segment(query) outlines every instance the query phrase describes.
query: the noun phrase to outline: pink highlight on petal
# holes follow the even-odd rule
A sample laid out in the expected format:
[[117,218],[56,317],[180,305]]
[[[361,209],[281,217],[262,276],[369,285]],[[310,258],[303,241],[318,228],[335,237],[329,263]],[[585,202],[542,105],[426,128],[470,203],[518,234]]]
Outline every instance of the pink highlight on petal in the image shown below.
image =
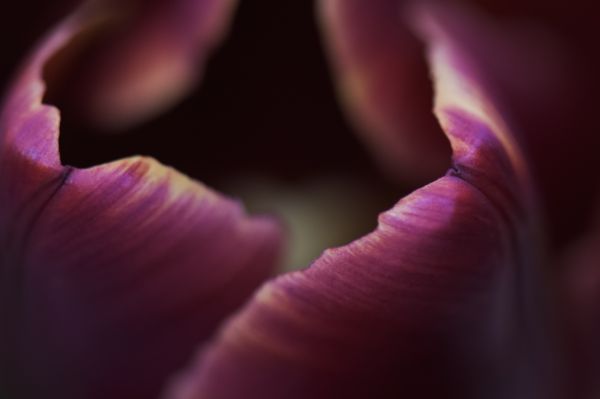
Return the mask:
[[403,2],[396,0],[323,0],[318,3],[318,11],[325,40],[341,100],[349,117],[389,174],[404,180],[421,182],[439,175],[446,167],[450,154],[447,142],[431,114],[431,84],[428,79],[426,64],[422,56],[422,46],[402,21],[401,6]]

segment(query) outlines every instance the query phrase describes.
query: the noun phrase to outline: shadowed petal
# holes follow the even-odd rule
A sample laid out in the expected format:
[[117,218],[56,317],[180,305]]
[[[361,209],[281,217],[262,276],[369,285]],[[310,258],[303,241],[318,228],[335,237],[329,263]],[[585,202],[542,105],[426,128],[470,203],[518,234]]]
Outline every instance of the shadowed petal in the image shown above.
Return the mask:
[[559,274],[556,284],[562,291],[562,304],[563,327],[569,352],[571,356],[567,362],[570,380],[569,391],[573,397],[590,398],[597,397],[600,393],[600,384],[598,378],[600,374],[600,345],[597,340],[600,333],[600,225],[596,225],[595,231],[591,231],[589,235],[570,247],[563,260],[563,273]]
[[333,74],[337,81],[341,99],[347,107],[347,114],[357,125],[366,142],[380,155],[383,163],[390,173],[405,179],[415,179],[420,182],[440,174],[446,168],[449,155],[447,142],[431,114],[431,85],[428,79],[426,65],[422,55],[422,47],[400,18],[400,0],[325,0],[318,3],[324,36],[334,69]]
[[7,96],[0,120],[0,332],[0,390],[21,398],[153,398],[160,392],[166,378],[185,363],[195,347],[211,335],[224,316],[239,307],[256,286],[277,267],[281,246],[281,232],[275,221],[262,217],[248,218],[238,203],[222,196],[149,158],[134,157],[87,169],[78,169],[61,165],[58,152],[59,117],[58,109],[41,103],[44,92],[42,70],[48,59],[88,25],[90,14],[76,13],[57,28],[32,55]]
[[401,200],[395,207],[381,215],[378,228],[372,233],[344,247],[327,251],[306,270],[282,276],[265,284],[244,309],[224,326],[216,340],[201,351],[194,367],[173,384],[166,397],[177,399],[258,397],[263,398],[396,398],[400,397],[513,398],[548,398],[558,381],[548,378],[552,355],[538,330],[545,326],[535,284],[537,255],[535,202],[526,165],[506,119],[479,81],[468,52],[464,52],[437,21],[438,15],[425,8],[415,15],[417,30],[428,45],[430,62],[436,86],[435,112],[453,148],[453,166],[446,175]]

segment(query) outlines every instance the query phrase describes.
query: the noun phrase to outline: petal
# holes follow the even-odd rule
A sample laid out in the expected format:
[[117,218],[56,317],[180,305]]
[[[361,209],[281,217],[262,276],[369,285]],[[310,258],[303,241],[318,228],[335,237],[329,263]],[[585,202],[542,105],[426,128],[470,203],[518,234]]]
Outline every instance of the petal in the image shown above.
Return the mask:
[[[588,222],[587,216],[600,187],[595,176],[598,166],[596,150],[600,144],[600,135],[589,134],[595,127],[594,112],[598,82],[588,51],[577,53],[582,43],[568,43],[544,28],[543,24],[530,19],[499,24],[473,11],[457,10],[457,5],[438,2],[434,8],[445,30],[470,53],[473,63],[480,72],[478,78],[500,107],[510,113],[511,124],[517,128],[520,143],[530,159],[532,171],[540,191],[551,241],[561,246],[583,230]],[[422,99],[429,91],[423,76],[417,39],[409,33],[403,21],[412,20],[405,6],[410,3],[399,0],[379,0],[371,2],[332,0],[321,0],[321,13],[332,60],[341,78],[339,83],[346,96],[350,116],[359,120],[360,127],[386,159],[392,159],[400,177],[423,175],[424,165],[444,156],[434,130],[430,126],[417,125],[412,119],[426,120],[428,109]],[[564,206],[572,211],[563,212]]]
[[48,60],[88,26],[90,14],[76,13],[57,28],[33,53],[9,93],[0,118],[0,323],[0,390],[21,398],[152,398],[158,394],[166,378],[185,363],[195,347],[210,336],[224,317],[240,306],[252,292],[279,264],[282,236],[279,225],[267,217],[247,217],[239,204],[149,158],[134,157],[87,169],[80,169],[61,165],[58,152],[59,114],[56,108],[43,104],[44,86],[42,71]]
[[347,110],[347,115],[358,127],[365,140],[380,157],[385,168],[400,178],[422,181],[443,173],[450,155],[447,142],[431,114],[431,88],[421,46],[406,26],[400,23],[400,2],[396,0],[375,0],[366,2],[359,0],[323,0],[318,3],[322,28],[341,98]]
[[594,201],[600,188],[596,176],[599,165],[596,150],[600,144],[600,136],[589,133],[597,125],[593,118],[596,101],[595,94],[598,80],[588,72],[588,68],[571,48],[564,46],[560,39],[529,20],[531,26],[522,26],[515,23],[496,26],[474,12],[458,13],[443,4],[439,5],[433,9],[439,16],[440,25],[471,55],[473,67],[478,71],[477,78],[493,96],[496,103],[510,118],[510,122],[517,132],[517,139],[527,153],[535,183],[538,188],[550,243],[559,248],[584,231],[589,222],[589,215],[595,205]]
[[[67,63],[61,62],[51,63],[49,73],[53,80],[67,80],[68,84],[62,83],[62,92],[58,94],[58,101],[67,105],[94,125],[110,129],[122,129],[146,119],[172,105],[193,89],[202,72],[202,65],[210,51],[223,37],[236,2],[231,0],[178,1],[156,0],[151,1],[133,0],[120,1],[105,0],[88,3],[87,12],[93,14],[95,21],[90,21],[86,31],[58,57],[70,59]],[[63,90],[66,85],[71,90]]]
[[265,284],[245,307],[224,326],[217,338],[200,353],[196,364],[172,386],[166,397],[175,399],[259,397],[264,398],[347,398],[448,397],[467,398],[548,397],[555,387],[550,368],[553,354],[543,334],[545,322],[538,298],[537,276],[538,248],[535,241],[537,222],[535,202],[525,161],[504,116],[480,84],[469,57],[436,20],[438,15],[425,9],[414,17],[419,33],[427,43],[436,88],[435,111],[453,147],[453,167],[442,177],[401,200],[395,207],[381,215],[376,231],[344,247],[328,250],[306,270],[281,276]]

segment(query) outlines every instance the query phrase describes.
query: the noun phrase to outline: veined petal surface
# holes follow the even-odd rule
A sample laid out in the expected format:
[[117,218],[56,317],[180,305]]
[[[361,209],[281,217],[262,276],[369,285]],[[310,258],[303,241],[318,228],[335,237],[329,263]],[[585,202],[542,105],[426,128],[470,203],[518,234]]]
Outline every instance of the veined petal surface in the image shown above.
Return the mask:
[[283,275],[265,284],[245,307],[223,327],[218,337],[199,353],[196,363],[174,383],[165,398],[176,399],[259,397],[264,398],[396,398],[401,396],[427,398],[548,398],[557,391],[558,379],[553,379],[551,342],[543,338],[544,314],[537,285],[540,259],[537,238],[536,193],[532,188],[527,165],[507,116],[481,81],[477,65],[439,19],[444,17],[425,5],[414,12],[415,33],[425,41],[436,90],[435,112],[453,148],[452,167],[444,176],[404,198],[381,216],[376,231],[346,246],[327,251],[306,270]]
[[[282,243],[282,232],[275,221],[265,217],[248,217],[239,204],[149,158],[133,157],[86,169],[61,165],[58,148],[59,110],[42,102],[45,88],[43,70],[49,59],[67,45],[94,21],[93,9],[85,8],[65,20],[41,43],[24,65],[5,99],[0,120],[0,339],[0,392],[14,398],[152,398],[159,394],[166,379],[188,361],[192,351],[212,334],[223,318],[240,306],[252,292],[278,265]],[[202,5],[208,1],[170,1],[173,7]]]

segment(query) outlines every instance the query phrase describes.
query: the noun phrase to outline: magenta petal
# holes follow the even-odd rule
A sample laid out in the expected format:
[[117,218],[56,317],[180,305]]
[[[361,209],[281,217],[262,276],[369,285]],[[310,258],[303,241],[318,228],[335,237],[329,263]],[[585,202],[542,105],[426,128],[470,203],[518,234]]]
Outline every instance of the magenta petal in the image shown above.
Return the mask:
[[453,166],[446,175],[410,195],[380,217],[377,230],[345,247],[329,250],[304,271],[284,275],[264,285],[249,304],[222,329],[218,337],[200,353],[196,364],[174,384],[166,397],[174,399],[210,398],[223,399],[244,397],[269,398],[391,398],[406,397],[433,398],[445,397],[470,398],[548,397],[561,381],[552,377],[552,352],[541,332],[546,326],[537,296],[538,249],[535,239],[538,223],[528,169],[506,118],[479,80],[469,56],[437,23],[436,15],[423,8],[413,21],[427,45],[436,89],[435,112],[453,147]]
[[[494,97],[495,102],[511,114],[510,121],[518,130],[519,139],[531,160],[531,168],[540,191],[551,241],[561,245],[583,230],[588,222],[587,218],[600,187],[595,176],[599,167],[596,149],[600,146],[600,135],[589,134],[596,128],[595,113],[598,82],[586,49],[578,54],[574,49],[586,43],[565,43],[544,29],[544,25],[528,19],[505,21],[501,24],[475,12],[457,9],[457,2],[433,2],[427,6],[436,13],[439,25],[470,54],[473,63],[479,71],[478,79]],[[405,25],[415,18],[406,10],[411,3],[423,5],[424,1],[382,0],[369,1],[353,0],[321,0],[321,15],[330,53],[349,114],[374,147],[401,177],[423,176],[428,169],[424,165],[436,166],[444,155],[442,143],[429,122],[425,100],[429,92],[417,41]],[[573,5],[575,11],[557,7],[556,11],[573,17],[573,23],[580,24],[575,16],[583,10]],[[530,10],[532,5],[512,5],[513,13],[518,14],[521,6]]]
[[42,70],[48,59],[87,26],[89,14],[75,14],[58,27],[34,52],[8,94],[0,118],[0,356],[0,391],[19,398],[153,398],[161,391],[165,380],[187,362],[194,349],[212,334],[223,318],[240,306],[252,292],[277,266],[281,249],[282,235],[278,224],[267,218],[246,216],[238,203],[222,196],[149,158],[134,157],[87,169],[79,169],[61,165],[58,152],[59,110],[41,103],[44,92]]
[[197,345],[210,336],[222,318],[238,307],[260,282],[273,271],[278,257],[280,232],[271,220],[246,218],[237,203],[222,197],[149,159],[135,158],[90,169],[67,172],[60,184],[37,213],[25,237],[13,241],[14,258],[4,263],[3,284],[9,292],[3,313],[8,314],[11,326],[1,342],[3,352],[11,355],[2,365],[11,377],[16,372],[14,383],[25,383],[31,396],[47,391],[46,397],[69,398],[149,398],[159,392],[166,377],[182,366]]
[[429,10],[435,15],[437,30],[470,56],[471,74],[490,95],[516,133],[515,137],[527,154],[535,184],[540,194],[541,208],[547,224],[545,228],[549,241],[558,248],[587,226],[600,185],[596,176],[599,165],[596,150],[600,145],[600,135],[589,134],[595,127],[594,114],[597,79],[592,76],[576,54],[556,37],[532,21],[514,21],[497,24],[483,15],[439,2]]

